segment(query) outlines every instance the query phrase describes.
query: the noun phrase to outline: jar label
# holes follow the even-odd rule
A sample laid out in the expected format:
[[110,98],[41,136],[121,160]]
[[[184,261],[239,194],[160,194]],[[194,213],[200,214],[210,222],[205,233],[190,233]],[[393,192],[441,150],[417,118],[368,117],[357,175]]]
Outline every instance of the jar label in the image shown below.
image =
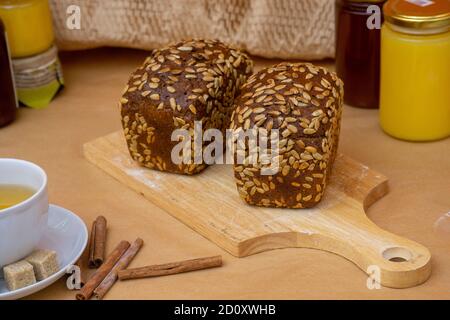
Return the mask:
[[428,0],[405,0],[408,2],[415,5],[422,7],[424,7],[434,4],[434,1]]
[[60,61],[59,61],[56,47],[52,46],[50,49],[43,53],[29,57],[12,60],[18,96],[20,102],[29,107],[36,108],[42,108],[48,105],[54,97],[64,85],[64,81]]
[[52,46],[49,50],[41,54],[30,57],[29,58],[13,59],[14,75],[18,89],[31,89],[45,86],[54,81],[61,83],[63,83],[63,76],[60,62],[58,58],[56,47]]

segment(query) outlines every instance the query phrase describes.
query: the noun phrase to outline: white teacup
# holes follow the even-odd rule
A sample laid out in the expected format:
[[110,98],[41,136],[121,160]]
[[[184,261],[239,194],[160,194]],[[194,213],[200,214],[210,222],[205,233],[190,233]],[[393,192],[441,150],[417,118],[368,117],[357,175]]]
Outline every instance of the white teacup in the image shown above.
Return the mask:
[[2,210],[0,210],[0,269],[4,266],[22,259],[33,251],[37,245],[45,231],[47,226],[48,211],[49,205],[47,187],[47,177],[43,169],[36,165],[27,161],[15,159],[0,158],[0,184],[12,184],[26,186],[35,190],[35,193],[29,198],[20,203]]

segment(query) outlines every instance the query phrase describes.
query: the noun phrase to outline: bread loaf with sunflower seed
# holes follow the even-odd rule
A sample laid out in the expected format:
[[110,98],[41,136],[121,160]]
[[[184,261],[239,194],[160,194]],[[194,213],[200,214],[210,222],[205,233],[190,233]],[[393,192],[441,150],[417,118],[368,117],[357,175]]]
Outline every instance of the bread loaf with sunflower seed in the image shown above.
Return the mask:
[[274,174],[262,175],[261,170],[264,164],[259,161],[252,163],[234,164],[234,174],[240,196],[249,204],[268,207],[299,208],[313,207],[322,199],[338,147],[340,124],[343,101],[343,82],[333,73],[324,68],[302,63],[282,63],[262,70],[250,77],[242,89],[241,94],[236,100],[230,126],[232,130],[266,129],[268,136],[273,129],[278,129],[279,136],[278,153],[275,153],[279,165]]
[[188,40],[160,49],[156,49],[131,76],[120,101],[122,123],[128,147],[131,157],[141,165],[153,169],[185,174],[196,174],[206,167],[206,163],[194,163],[194,151],[190,163],[173,163],[171,153],[178,141],[171,141],[172,132],[177,129],[187,129],[192,137],[194,132],[194,121],[201,121],[202,130],[213,128],[224,131],[228,128],[234,100],[241,86],[252,72],[252,61],[245,53],[214,40]]

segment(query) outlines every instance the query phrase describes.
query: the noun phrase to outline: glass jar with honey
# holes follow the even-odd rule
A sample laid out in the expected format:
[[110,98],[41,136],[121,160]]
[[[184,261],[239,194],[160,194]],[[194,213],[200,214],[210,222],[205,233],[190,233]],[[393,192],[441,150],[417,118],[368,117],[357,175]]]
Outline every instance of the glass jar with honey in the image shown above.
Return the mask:
[[380,120],[381,126],[386,133],[397,138],[413,141],[427,141],[440,139],[450,136],[450,0],[389,0],[384,7],[385,22],[382,28],[381,41],[381,76],[380,99]]
[[0,0],[0,16],[3,20],[6,29],[8,33],[11,56],[13,58],[19,58],[28,57],[43,52],[52,46],[54,39],[51,14],[48,0]]
[[9,44],[14,74],[16,90],[18,99],[23,105],[34,108],[43,108],[48,105],[63,86],[64,82],[60,62],[58,58],[57,49],[54,43],[54,37],[51,12],[48,0],[0,0],[0,17],[3,21],[8,37]]

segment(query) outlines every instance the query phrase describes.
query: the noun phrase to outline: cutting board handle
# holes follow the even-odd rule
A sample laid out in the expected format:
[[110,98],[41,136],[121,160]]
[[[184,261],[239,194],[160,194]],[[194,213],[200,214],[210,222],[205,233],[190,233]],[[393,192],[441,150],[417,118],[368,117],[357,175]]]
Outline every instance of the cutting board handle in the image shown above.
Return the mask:
[[[333,227],[320,230],[320,234],[331,238],[319,243],[318,247],[329,246],[328,250],[339,254],[352,261],[370,276],[372,280],[377,281],[386,287],[399,288],[406,288],[416,286],[426,281],[431,274],[431,255],[428,249],[422,245],[406,238],[401,237],[380,228],[367,217],[366,213],[369,207],[385,195],[388,191],[388,183],[387,178],[368,169],[363,179],[352,182],[353,187],[357,184],[359,188],[349,188],[356,202],[329,213],[328,217],[332,223],[327,225]],[[356,162],[347,160],[342,163],[349,167],[357,166]],[[346,181],[351,181],[349,176]],[[355,189],[360,191],[355,193]]]
[[361,253],[366,257],[365,266],[365,271],[369,274],[380,271],[380,283],[385,286],[396,288],[406,288],[416,286],[426,281],[429,277],[431,273],[431,255],[428,249],[422,245],[413,241],[388,232],[371,223],[373,225],[374,235],[367,245],[367,250]]
[[431,273],[431,254],[427,248],[413,241],[388,232],[378,227],[364,215],[358,213],[359,218],[353,217],[351,224],[346,220],[339,221],[339,217],[331,217],[332,222],[328,230],[322,228],[315,233],[297,232],[297,247],[309,247],[329,251],[342,256],[355,263],[375,281],[386,287],[399,288],[406,288],[416,286],[426,281]]

